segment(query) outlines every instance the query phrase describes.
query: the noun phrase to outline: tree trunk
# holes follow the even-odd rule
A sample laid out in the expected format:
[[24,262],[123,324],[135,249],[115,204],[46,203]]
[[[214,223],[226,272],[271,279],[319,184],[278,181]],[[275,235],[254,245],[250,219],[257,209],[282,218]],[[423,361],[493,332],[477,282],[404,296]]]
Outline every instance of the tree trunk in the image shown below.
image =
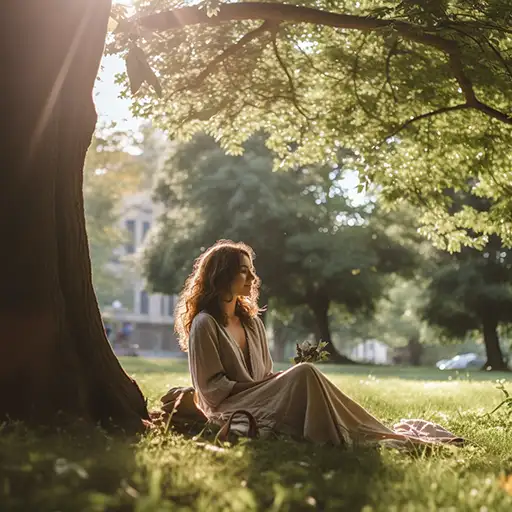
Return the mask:
[[274,346],[273,357],[274,361],[279,362],[285,362],[285,358],[286,340],[279,337],[280,336],[275,336],[277,337],[274,337]]
[[508,370],[507,364],[505,363],[499,342],[498,331],[497,333],[498,322],[490,318],[484,318],[483,323],[483,330],[484,342],[486,349],[486,356],[487,360],[483,369],[489,369],[495,371],[504,371]]
[[423,347],[421,343],[420,343],[418,339],[413,337],[408,340],[408,345],[409,361],[412,366],[421,366],[421,359],[423,352]]
[[309,304],[309,306],[314,316],[315,322],[317,341],[322,341],[327,344],[325,350],[330,353],[329,362],[340,364],[355,364],[355,361],[339,353],[338,351],[332,342],[329,323],[329,317],[328,313],[329,309],[329,301],[325,300],[317,300]]
[[279,321],[275,319],[273,329],[273,339],[274,343],[273,350],[273,354],[272,354],[274,361],[279,362],[285,362],[285,352],[287,341],[286,335],[283,331],[283,324]]
[[130,430],[142,429],[142,418],[148,418],[144,397],[135,382],[123,371],[106,338],[91,279],[91,269],[85,226],[82,190],[82,172],[85,155],[96,123],[92,92],[103,49],[111,0],[28,0],[4,0],[2,7],[3,29],[0,34],[3,57],[0,109],[2,124],[0,142],[2,169],[0,176],[0,237],[4,244],[0,256],[1,287],[0,296],[0,416],[37,423],[52,423],[58,418],[82,418],[87,421],[118,425]]

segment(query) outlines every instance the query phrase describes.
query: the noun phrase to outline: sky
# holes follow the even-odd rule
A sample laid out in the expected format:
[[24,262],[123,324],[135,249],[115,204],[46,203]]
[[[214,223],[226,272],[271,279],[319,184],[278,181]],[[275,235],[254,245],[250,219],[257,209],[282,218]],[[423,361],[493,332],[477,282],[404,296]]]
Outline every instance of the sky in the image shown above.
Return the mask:
[[120,129],[137,130],[140,122],[133,117],[129,109],[130,103],[128,99],[119,98],[121,87],[115,83],[115,75],[120,72],[125,71],[125,65],[123,60],[117,56],[113,55],[103,57],[98,78],[95,85],[94,94],[94,99],[99,119],[99,124],[107,124],[113,121],[117,122]]
[[[115,121],[120,129],[132,130],[136,131],[141,122],[132,117],[129,107],[131,105],[129,100],[120,98],[121,87],[115,83],[115,74],[126,71],[124,60],[115,55],[103,56],[100,68],[94,91],[94,99],[100,123],[106,124]],[[122,4],[129,9],[128,16],[133,13],[131,6],[133,5],[133,0],[113,0],[113,4]]]

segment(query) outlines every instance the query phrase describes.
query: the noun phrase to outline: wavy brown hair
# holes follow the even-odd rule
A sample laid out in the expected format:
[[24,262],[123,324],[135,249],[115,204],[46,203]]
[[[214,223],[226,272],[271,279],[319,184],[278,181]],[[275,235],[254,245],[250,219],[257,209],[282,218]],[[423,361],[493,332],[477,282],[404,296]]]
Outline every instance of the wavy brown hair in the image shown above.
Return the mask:
[[[222,296],[230,292],[232,283],[240,271],[242,254],[248,256],[252,263],[254,256],[254,251],[246,244],[229,240],[219,240],[196,259],[192,272],[187,279],[178,300],[175,312],[175,331],[178,336],[179,344],[183,351],[188,351],[188,338],[193,320],[199,312],[204,311],[210,314],[222,325],[227,325],[227,318],[221,306]],[[246,324],[259,313],[258,302],[260,280],[255,275],[249,296],[238,297],[235,308],[235,312],[242,322]],[[254,273],[254,268],[249,269]]]

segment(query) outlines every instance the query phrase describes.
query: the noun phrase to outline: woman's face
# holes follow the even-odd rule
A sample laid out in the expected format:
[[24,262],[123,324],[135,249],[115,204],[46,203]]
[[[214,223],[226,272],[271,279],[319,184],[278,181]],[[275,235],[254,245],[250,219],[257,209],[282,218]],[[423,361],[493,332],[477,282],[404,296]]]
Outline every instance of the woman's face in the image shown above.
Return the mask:
[[239,272],[236,276],[232,284],[231,292],[234,297],[243,296],[250,296],[252,284],[255,278],[254,268],[251,260],[248,255],[242,253],[240,257],[240,267]]

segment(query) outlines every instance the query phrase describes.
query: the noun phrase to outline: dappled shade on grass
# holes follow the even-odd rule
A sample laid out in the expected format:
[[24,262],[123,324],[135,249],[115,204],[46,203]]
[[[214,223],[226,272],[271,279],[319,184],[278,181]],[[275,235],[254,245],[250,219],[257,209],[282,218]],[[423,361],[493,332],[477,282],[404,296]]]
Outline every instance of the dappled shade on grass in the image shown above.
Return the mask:
[[[462,449],[444,447],[415,457],[391,450],[364,449],[346,450],[285,439],[244,441],[235,446],[213,444],[213,435],[194,439],[156,430],[143,437],[112,436],[99,429],[77,425],[68,432],[47,430],[35,432],[18,425],[3,427],[0,433],[0,510],[160,510],[248,511],[259,510],[359,510],[367,504],[377,511],[402,510],[406,507],[416,510],[437,510],[450,507],[460,510],[478,510],[484,506],[490,511],[512,510],[512,498],[502,487],[500,473],[512,471],[512,417],[504,412],[488,417],[482,415],[500,402],[501,396],[490,381],[477,379],[489,374],[475,373],[472,381],[464,379],[448,381],[445,373],[422,369],[374,368],[374,377],[369,377],[370,367],[337,367],[326,365],[321,367],[338,386],[388,423],[407,417],[422,416],[445,424],[473,442]],[[158,406],[159,397],[171,386],[189,384],[186,361],[126,359],[122,363],[129,374],[135,374],[152,407]],[[435,375],[446,379],[442,382],[431,379]]]

